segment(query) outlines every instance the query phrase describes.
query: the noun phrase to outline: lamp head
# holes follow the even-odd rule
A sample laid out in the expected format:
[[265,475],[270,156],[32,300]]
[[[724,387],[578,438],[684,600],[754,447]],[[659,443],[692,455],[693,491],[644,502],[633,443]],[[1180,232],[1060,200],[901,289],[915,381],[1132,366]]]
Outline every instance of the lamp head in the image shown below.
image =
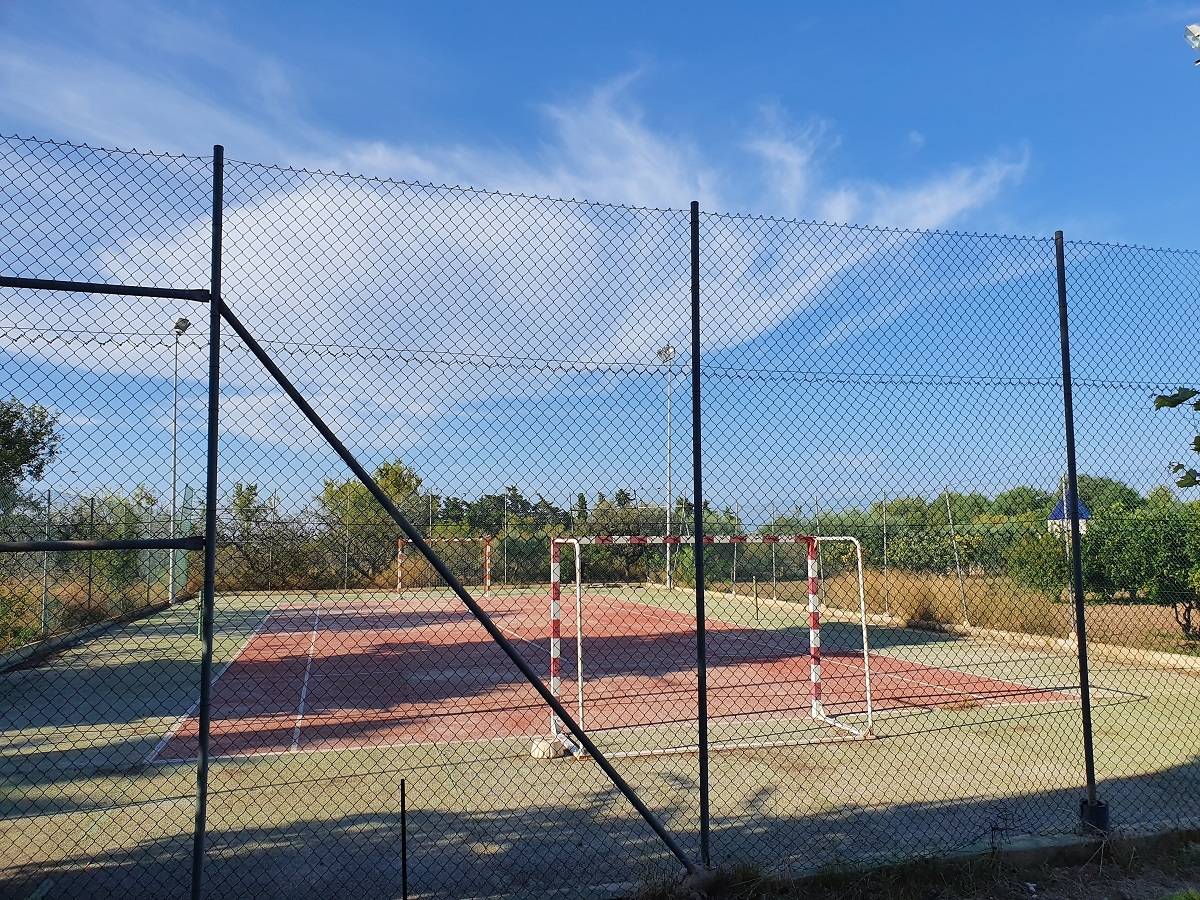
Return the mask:
[[179,318],[174,325],[174,333],[177,335],[182,335],[190,328],[191,322],[186,318]]
[[658,358],[664,363],[668,363],[672,362],[676,354],[675,348],[670,344],[668,344],[657,351]]

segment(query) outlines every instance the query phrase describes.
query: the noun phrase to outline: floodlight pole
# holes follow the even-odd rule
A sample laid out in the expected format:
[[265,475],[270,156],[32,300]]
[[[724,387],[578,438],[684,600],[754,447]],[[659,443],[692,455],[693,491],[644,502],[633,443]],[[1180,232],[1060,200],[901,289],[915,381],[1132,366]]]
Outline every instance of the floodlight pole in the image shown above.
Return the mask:
[[[181,335],[191,326],[187,318],[179,318],[173,327],[174,345],[173,376],[173,399],[171,432],[172,452],[171,475],[171,516],[169,536],[173,539],[177,536],[177,479],[178,457],[177,423],[178,413],[179,352]],[[169,602],[173,605],[177,599],[176,576],[176,558],[175,551],[171,550],[169,556]]]
[[[658,357],[666,366],[665,384],[666,400],[666,499],[665,524],[667,537],[671,535],[671,516],[673,499],[672,466],[672,365],[676,352],[672,344],[667,344],[657,352]],[[665,548],[666,558],[666,585],[668,590],[673,589],[672,555],[671,544],[667,543]]]

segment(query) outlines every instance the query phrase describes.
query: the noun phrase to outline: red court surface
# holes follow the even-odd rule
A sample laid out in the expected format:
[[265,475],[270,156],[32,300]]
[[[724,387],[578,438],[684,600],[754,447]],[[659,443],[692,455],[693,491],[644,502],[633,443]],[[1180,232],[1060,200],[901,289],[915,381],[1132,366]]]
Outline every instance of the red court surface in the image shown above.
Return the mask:
[[[318,608],[281,606],[272,611],[212,685],[210,752],[219,757],[542,736],[549,731],[549,710],[508,659],[466,610],[454,608],[413,610],[413,599],[387,604],[328,603]],[[696,720],[695,619],[682,613],[590,593],[584,613],[585,726],[592,732]],[[807,628],[750,628],[708,620],[708,686],[710,718],[734,721],[786,716],[807,718],[810,694]],[[1071,695],[871,653],[872,692],[876,711],[919,710],[1070,700]],[[547,601],[540,596],[493,598],[485,603],[493,619],[537,672],[548,668]],[[826,650],[823,658],[823,688],[826,710],[835,715],[859,715],[866,705],[862,654]],[[151,758],[166,761],[196,758],[198,721],[190,709],[162,740]],[[563,621],[561,701],[576,714],[574,613]]]

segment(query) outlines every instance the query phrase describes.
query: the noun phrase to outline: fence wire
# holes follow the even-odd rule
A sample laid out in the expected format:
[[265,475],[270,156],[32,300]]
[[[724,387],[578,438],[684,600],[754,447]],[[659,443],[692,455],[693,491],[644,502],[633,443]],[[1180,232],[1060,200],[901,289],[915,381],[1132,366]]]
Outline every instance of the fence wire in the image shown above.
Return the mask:
[[[688,860],[803,875],[822,867],[994,847],[1021,835],[1076,832],[1086,787],[1069,520],[1080,515],[1098,790],[1117,829],[1184,824],[1195,807],[1200,558],[1194,489],[1178,487],[1200,422],[1182,387],[1200,389],[1195,363],[1198,254],[1067,243],[1080,475],[1076,498],[1067,483],[1053,240],[866,228],[703,213],[693,248],[687,211],[641,209],[226,162],[222,300],[446,565],[614,769],[608,775],[242,340],[222,337],[213,662],[207,702],[200,695],[205,554],[195,549],[30,550],[0,554],[0,824],[2,892],[127,897],[185,893],[198,861],[208,896],[613,895],[677,875],[681,864],[652,826],[658,822]],[[43,289],[0,287],[0,529],[3,541],[158,540],[203,534],[210,347],[203,303]],[[212,161],[7,138],[0,140],[0,276],[203,290],[211,261]],[[194,843],[198,775],[207,785],[203,852]],[[692,387],[699,375],[704,440],[692,441]],[[700,320],[690,315],[692,253],[699,252]],[[622,780],[651,815],[650,823],[618,789]],[[708,624],[696,634],[701,592]]]

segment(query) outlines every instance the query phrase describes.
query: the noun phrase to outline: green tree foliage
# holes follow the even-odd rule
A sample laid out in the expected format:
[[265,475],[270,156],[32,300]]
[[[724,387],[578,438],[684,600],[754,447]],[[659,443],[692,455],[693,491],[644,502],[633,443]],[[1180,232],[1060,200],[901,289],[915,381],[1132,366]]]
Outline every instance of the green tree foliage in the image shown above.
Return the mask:
[[1094,515],[1107,507],[1121,507],[1131,510],[1143,504],[1143,499],[1135,489],[1124,483],[1112,478],[1086,475],[1078,475],[1078,494]]
[[0,510],[7,513],[23,499],[19,491],[21,483],[28,479],[39,480],[43,477],[46,467],[56,456],[60,443],[56,417],[43,407],[37,404],[27,405],[14,397],[0,401]]
[[[395,560],[395,541],[398,536],[398,529],[386,512],[358,479],[350,478],[342,481],[327,480],[317,501],[321,517],[328,527],[327,542],[329,556],[334,559],[342,558],[344,567],[352,570],[342,576],[348,579],[372,581]],[[419,494],[422,481],[415,471],[399,460],[379,464],[373,473],[374,479],[384,492],[411,521],[422,522],[427,514],[427,505]]]
[[1044,521],[1051,511],[1056,501],[1055,495],[1038,488],[1022,485],[997,494],[991,505],[993,513],[1000,516],[1035,520],[1039,518]]
[[1047,533],[1043,531],[1018,534],[1006,550],[1004,556],[1008,573],[1017,584],[1037,592],[1053,601],[1061,600],[1068,581],[1068,559],[1063,540],[1059,535]]
[[[1155,410],[1174,409],[1187,405],[1196,411],[1200,411],[1200,389],[1180,387],[1172,394],[1155,396],[1154,405]],[[1200,471],[1184,462],[1175,461],[1171,465],[1172,470],[1177,476],[1176,484],[1180,487],[1187,488],[1200,486]],[[1200,435],[1195,435],[1189,449],[1194,453],[1200,454]]]

